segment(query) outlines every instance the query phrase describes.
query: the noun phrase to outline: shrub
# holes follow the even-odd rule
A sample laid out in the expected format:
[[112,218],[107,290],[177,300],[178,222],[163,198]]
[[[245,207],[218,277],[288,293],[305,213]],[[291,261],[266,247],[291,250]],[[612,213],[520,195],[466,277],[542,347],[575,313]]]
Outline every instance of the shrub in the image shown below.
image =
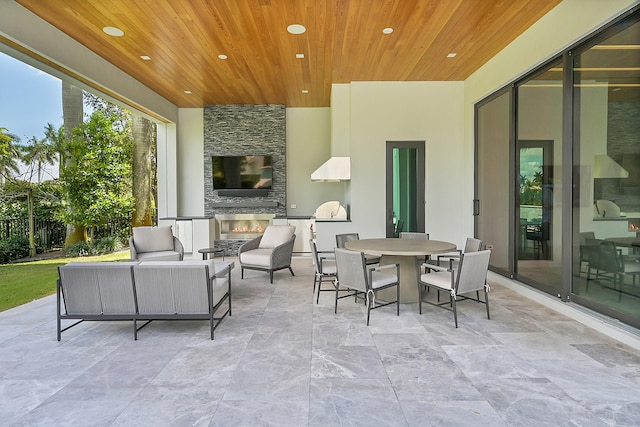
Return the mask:
[[4,264],[14,260],[29,256],[29,240],[23,236],[10,236],[9,238],[0,240],[0,263]]
[[91,249],[88,243],[82,241],[76,243],[69,246],[65,249],[66,254],[73,257],[89,256],[91,253]]
[[95,240],[91,246],[91,255],[99,255],[111,253],[120,250],[123,246],[119,238],[112,236],[108,236],[110,237],[105,237]]

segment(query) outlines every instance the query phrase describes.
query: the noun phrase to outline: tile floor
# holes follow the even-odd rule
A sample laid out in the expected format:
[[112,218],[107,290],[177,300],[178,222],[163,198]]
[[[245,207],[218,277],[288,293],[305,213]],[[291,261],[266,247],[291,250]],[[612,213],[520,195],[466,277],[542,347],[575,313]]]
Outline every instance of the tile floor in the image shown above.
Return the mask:
[[429,306],[418,316],[416,304],[403,304],[398,318],[392,305],[372,312],[371,325],[366,327],[363,306],[350,299],[340,300],[338,314],[333,313],[333,293],[322,293],[319,306],[312,302],[312,266],[309,258],[294,258],[295,278],[286,271],[276,272],[273,286],[265,273],[249,270],[241,281],[239,267],[233,271],[234,312],[216,331],[216,340],[209,341],[206,322],[153,322],[140,332],[138,341],[133,340],[129,322],[86,322],[64,333],[61,342],[55,340],[55,299],[51,296],[0,314],[0,426],[432,426],[640,426],[640,353],[495,282],[490,295],[492,319],[487,321],[483,305],[467,301],[459,305],[460,328],[454,329],[451,312]]

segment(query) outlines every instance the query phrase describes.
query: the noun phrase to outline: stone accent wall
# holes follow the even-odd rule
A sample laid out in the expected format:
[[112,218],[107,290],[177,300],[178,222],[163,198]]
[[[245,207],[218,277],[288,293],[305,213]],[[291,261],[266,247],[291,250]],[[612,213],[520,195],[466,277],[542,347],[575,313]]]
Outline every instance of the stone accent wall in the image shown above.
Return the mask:
[[[286,140],[285,105],[212,105],[204,107],[204,199],[205,215],[248,213],[267,213],[282,216],[286,215]],[[213,189],[211,157],[215,155],[268,155],[272,156],[273,180],[272,189],[267,196],[221,196]]]

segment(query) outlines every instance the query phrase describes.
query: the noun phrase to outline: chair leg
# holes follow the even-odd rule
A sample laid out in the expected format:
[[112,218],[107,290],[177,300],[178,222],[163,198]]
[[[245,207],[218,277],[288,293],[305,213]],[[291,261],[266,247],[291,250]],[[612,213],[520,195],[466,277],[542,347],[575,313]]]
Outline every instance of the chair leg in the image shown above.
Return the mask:
[[290,265],[288,268],[292,276],[296,276],[295,275]]
[[335,290],[336,290],[335,297],[335,302],[334,313],[337,314],[338,299],[339,293],[339,282],[334,282]]
[[396,286],[397,300],[396,298],[397,312],[397,316],[399,316],[399,303],[400,289],[399,282]]
[[488,293],[486,289],[486,287],[484,291],[485,299],[485,303],[486,307],[487,315],[488,320],[490,320],[490,310],[489,306]]
[[366,298],[367,300],[367,320],[366,325],[369,326],[370,317],[371,307],[371,300],[370,298]]
[[422,314],[422,307],[423,289],[423,285],[419,283],[418,285],[419,295],[419,302],[418,300],[419,308],[419,314]]
[[244,277],[244,268],[241,267],[241,279],[245,278]]
[[270,277],[270,283],[273,284],[273,270],[271,270],[269,271]]
[[[313,295],[314,297],[316,294],[316,285],[318,278],[317,274],[315,275],[314,276]],[[319,296],[321,285],[321,279],[320,277],[320,282],[318,285],[318,295],[316,303],[318,304],[319,300]]]
[[452,296],[450,298],[451,304],[453,308],[454,319],[455,327],[458,328],[457,313],[456,303],[456,299]]

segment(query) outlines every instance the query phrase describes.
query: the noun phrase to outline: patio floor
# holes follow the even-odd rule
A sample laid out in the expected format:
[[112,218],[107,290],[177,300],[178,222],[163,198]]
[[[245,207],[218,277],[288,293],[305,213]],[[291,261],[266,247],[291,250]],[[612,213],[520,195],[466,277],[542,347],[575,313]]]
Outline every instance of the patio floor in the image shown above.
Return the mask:
[[484,305],[467,301],[459,304],[459,328],[455,330],[451,313],[428,305],[420,316],[416,304],[403,304],[398,318],[392,305],[372,312],[370,327],[365,326],[365,308],[349,299],[340,300],[337,315],[333,311],[333,292],[322,293],[319,306],[312,302],[313,269],[310,258],[295,258],[293,278],[287,270],[276,272],[272,286],[266,273],[248,270],[243,281],[237,266],[233,275],[233,316],[222,321],[214,341],[209,340],[206,321],[154,322],[140,331],[138,341],[134,341],[130,322],[86,322],[63,333],[61,342],[56,341],[54,295],[0,314],[0,426],[37,426],[360,426],[541,426],[576,425],[587,426],[640,425],[640,352],[532,300],[491,279],[491,320],[487,320]]

